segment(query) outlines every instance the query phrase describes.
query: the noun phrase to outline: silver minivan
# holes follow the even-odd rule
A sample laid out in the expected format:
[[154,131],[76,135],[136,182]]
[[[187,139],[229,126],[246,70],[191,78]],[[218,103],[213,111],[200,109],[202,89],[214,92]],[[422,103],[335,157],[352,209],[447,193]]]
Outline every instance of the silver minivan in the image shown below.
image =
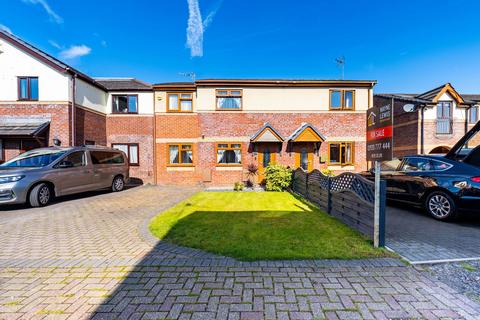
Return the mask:
[[29,203],[32,207],[46,206],[55,196],[60,196],[107,188],[111,188],[112,191],[122,191],[129,179],[129,167],[127,157],[123,151],[106,147],[90,146],[82,146],[80,147],[53,147],[41,148],[28,151],[0,165],[0,204],[10,204]]

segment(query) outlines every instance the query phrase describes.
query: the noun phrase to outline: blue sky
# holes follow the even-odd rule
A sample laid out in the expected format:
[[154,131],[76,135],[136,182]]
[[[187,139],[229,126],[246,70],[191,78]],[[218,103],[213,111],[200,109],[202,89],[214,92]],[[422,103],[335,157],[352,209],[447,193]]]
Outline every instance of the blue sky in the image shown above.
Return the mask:
[[[32,44],[93,76],[135,77],[152,83],[189,80],[181,72],[195,72],[198,78],[300,78],[339,79],[341,75],[334,58],[345,56],[345,79],[378,79],[377,92],[422,92],[449,81],[462,93],[480,93],[480,24],[478,16],[480,1],[442,1],[436,0],[396,1],[246,0],[83,0],[0,0],[3,4],[0,13],[0,25]],[[187,25],[190,31],[187,43]]]

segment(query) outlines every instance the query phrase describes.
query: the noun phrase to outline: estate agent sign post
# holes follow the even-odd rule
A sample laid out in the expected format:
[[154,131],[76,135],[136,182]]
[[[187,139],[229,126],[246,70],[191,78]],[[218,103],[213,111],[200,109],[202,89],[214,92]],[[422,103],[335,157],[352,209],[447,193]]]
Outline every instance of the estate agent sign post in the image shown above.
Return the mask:
[[378,107],[374,107],[367,110],[367,161],[373,161],[375,164],[374,170],[375,176],[375,195],[374,218],[374,247],[383,247],[385,244],[385,221],[386,199],[386,182],[381,180],[381,161],[387,161],[392,159],[393,137],[393,112],[394,98],[390,104]]

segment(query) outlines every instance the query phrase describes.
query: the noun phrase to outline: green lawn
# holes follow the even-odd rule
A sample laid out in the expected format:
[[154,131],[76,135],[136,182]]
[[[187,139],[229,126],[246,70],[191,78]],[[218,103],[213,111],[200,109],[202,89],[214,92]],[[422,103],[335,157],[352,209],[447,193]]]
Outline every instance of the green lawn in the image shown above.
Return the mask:
[[150,225],[151,232],[159,238],[169,242],[184,246],[202,249],[207,251],[237,258],[242,260],[311,259],[350,259],[389,256],[385,250],[373,248],[369,240],[317,208],[286,192],[201,192],[182,202],[153,218]]

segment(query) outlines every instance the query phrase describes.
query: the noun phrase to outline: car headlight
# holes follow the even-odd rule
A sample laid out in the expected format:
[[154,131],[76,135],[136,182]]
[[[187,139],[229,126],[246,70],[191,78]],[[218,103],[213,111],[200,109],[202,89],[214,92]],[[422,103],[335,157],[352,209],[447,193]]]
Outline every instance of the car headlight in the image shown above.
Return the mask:
[[0,183],[5,183],[16,182],[24,178],[26,176],[22,175],[15,175],[13,176],[6,176],[0,177]]

